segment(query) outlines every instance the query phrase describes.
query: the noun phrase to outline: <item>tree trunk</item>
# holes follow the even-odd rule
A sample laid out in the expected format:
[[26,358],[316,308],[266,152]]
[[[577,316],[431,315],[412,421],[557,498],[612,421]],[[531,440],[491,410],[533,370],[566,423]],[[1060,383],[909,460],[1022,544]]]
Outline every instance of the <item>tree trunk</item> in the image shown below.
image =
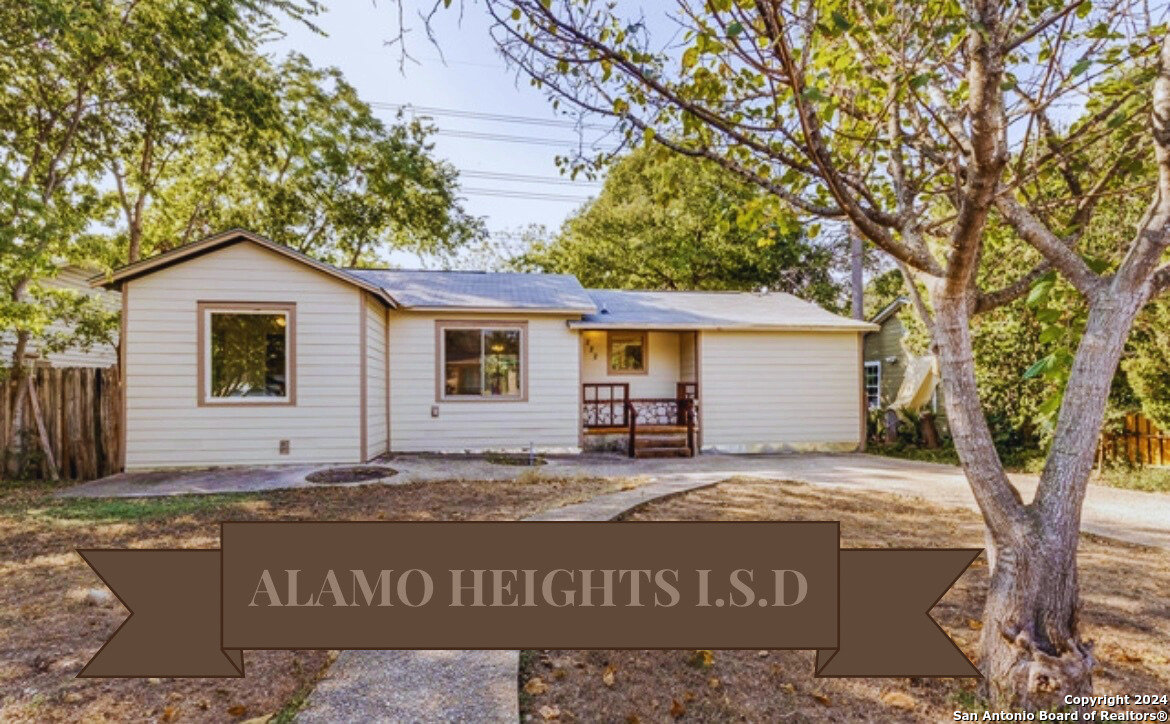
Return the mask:
[[10,413],[11,426],[10,439],[2,441],[7,449],[7,474],[15,477],[19,474],[24,463],[24,402],[28,392],[28,376],[24,358],[27,352],[30,336],[27,331],[21,330],[17,334],[12,356],[11,377],[17,383]]
[[1002,467],[979,401],[969,327],[969,296],[948,294],[941,285],[934,291],[935,332],[946,389],[946,404],[953,438],[965,472],[987,524],[987,553],[991,574],[981,645],[981,662],[986,696],[993,708],[1034,710],[1062,706],[1064,694],[1090,692],[1092,660],[1077,633],[1076,544],[1079,519],[1068,532],[1068,525],[1042,526],[1034,511],[1026,507]]
[[989,697],[993,705],[1032,709],[1061,707],[1065,694],[1091,694],[1092,648],[1080,639],[1077,558],[1082,507],[1111,384],[1124,344],[1140,306],[1140,293],[1118,294],[1112,291],[1092,302],[1086,326],[1070,374],[1049,457],[1029,514],[1034,524],[1020,546],[1001,547],[988,598],[981,646]]
[[1081,642],[1078,624],[1080,606],[1076,563],[1078,530],[1043,532],[1034,524],[1018,531],[1019,539],[1010,543],[998,542],[984,613],[981,646],[981,668],[984,675],[985,694],[992,708],[1030,711],[1063,708],[1066,694],[1083,695],[1092,693],[1091,673],[1094,662],[1089,645]]
[[1003,471],[978,400],[969,330],[968,300],[938,291],[935,296],[936,336],[947,394],[947,408],[956,448],[987,525],[987,549],[991,578],[985,610],[980,655],[986,695],[992,708],[1034,710],[1064,707],[1064,696],[1092,693],[1092,648],[1081,640],[1078,623],[1080,606],[1077,561],[1081,509],[1111,383],[1124,343],[1140,305],[1140,294],[1110,292],[1091,302],[1088,320],[1070,375],[1049,458],[1034,502],[1026,507]]

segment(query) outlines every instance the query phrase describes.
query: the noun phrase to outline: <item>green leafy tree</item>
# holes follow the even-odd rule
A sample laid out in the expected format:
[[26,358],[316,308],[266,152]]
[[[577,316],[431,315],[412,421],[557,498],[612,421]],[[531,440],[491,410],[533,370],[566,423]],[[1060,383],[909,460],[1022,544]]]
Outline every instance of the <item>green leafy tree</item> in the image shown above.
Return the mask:
[[1163,429],[1170,429],[1170,304],[1164,299],[1148,307],[1137,325],[1131,343],[1131,352],[1123,362],[1122,366],[1143,413]]
[[263,84],[273,90],[275,106],[272,121],[255,129],[249,143],[210,134],[190,149],[163,189],[146,223],[151,246],[156,249],[192,240],[215,230],[239,225],[321,259],[350,266],[374,263],[389,249],[404,249],[424,254],[447,256],[483,234],[482,222],[466,213],[459,198],[457,172],[451,165],[433,158],[428,137],[433,129],[414,121],[382,122],[336,68],[314,68],[305,57],[295,54],[263,75]]
[[[0,158],[0,332],[14,341],[9,374],[18,380],[10,445],[19,448],[25,426],[20,414],[29,389],[23,361],[32,346],[47,350],[69,344],[88,345],[112,326],[99,307],[44,284],[66,263],[87,265],[104,256],[102,240],[94,228],[110,213],[108,187],[113,182],[124,192],[126,183],[136,183],[148,192],[166,164],[168,140],[183,137],[182,129],[210,116],[216,101],[217,68],[229,57],[254,52],[265,28],[272,28],[278,16],[305,19],[319,8],[315,0],[213,0],[195,5],[179,0],[29,0],[0,4]],[[119,163],[134,148],[141,149],[132,172]],[[73,339],[52,328],[54,320],[69,323]],[[130,217],[130,256],[136,254],[134,219]]]
[[518,260],[524,267],[575,274],[587,287],[683,290],[757,290],[761,288],[789,292],[834,309],[841,304],[842,288],[833,278],[834,256],[829,246],[815,244],[807,238],[807,231],[780,201],[708,161],[683,157],[652,147],[642,147],[617,162],[609,172],[600,195],[572,216],[552,242],[538,245]]

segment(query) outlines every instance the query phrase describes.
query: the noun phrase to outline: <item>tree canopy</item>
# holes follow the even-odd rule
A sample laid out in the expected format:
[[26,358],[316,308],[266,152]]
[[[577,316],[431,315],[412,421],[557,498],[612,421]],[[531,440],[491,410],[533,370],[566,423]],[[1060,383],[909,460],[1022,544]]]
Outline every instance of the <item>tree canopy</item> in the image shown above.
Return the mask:
[[777,199],[707,161],[677,156],[651,146],[636,150],[610,167],[601,194],[572,215],[553,241],[536,245],[518,260],[522,267],[575,274],[587,287],[681,290],[757,290],[761,288],[789,292],[834,309],[841,305],[842,287],[832,276],[835,259],[831,245],[811,239],[812,235]]
[[[67,263],[98,269],[122,264],[232,226],[243,226],[322,259],[345,264],[375,264],[390,248],[444,254],[482,233],[482,224],[463,210],[455,169],[431,156],[430,127],[403,120],[384,124],[335,68],[316,68],[299,54],[274,63],[264,47],[283,21],[310,23],[322,6],[315,0],[214,0],[194,5],[180,0],[31,0],[0,4],[0,266],[0,332],[16,343],[11,357],[1,362],[18,368],[29,346],[83,345],[111,337],[112,316],[77,296],[45,285]],[[71,340],[60,331],[76,330]]]

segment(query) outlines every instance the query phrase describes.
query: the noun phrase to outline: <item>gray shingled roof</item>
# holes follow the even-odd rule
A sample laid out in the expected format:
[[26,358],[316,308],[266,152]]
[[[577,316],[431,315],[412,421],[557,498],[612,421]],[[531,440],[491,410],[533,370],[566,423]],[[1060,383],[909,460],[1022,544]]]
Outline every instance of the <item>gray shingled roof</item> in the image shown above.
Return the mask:
[[346,269],[347,273],[381,287],[403,308],[478,309],[525,309],[585,313],[597,310],[592,300],[575,276],[564,274],[535,274],[500,272],[358,269]]
[[876,325],[832,314],[818,306],[786,293],[772,292],[765,294],[742,292],[676,292],[588,290],[599,312],[584,315],[581,321],[569,323],[574,328],[639,328],[799,330],[866,331],[877,329]]

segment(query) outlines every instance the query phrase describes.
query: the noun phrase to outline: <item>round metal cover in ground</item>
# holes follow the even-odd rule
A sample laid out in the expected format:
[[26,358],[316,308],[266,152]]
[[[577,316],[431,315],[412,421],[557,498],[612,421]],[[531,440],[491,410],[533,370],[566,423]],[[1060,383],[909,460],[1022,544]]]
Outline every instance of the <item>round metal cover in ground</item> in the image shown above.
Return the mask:
[[337,484],[367,482],[387,478],[397,474],[397,471],[391,468],[379,466],[347,466],[329,468],[316,471],[306,476],[305,481],[316,484]]

